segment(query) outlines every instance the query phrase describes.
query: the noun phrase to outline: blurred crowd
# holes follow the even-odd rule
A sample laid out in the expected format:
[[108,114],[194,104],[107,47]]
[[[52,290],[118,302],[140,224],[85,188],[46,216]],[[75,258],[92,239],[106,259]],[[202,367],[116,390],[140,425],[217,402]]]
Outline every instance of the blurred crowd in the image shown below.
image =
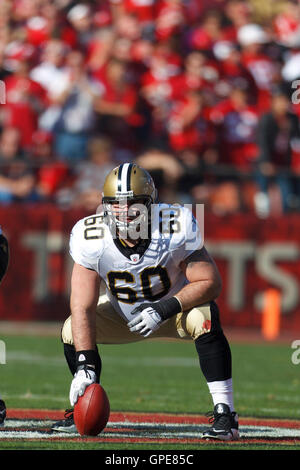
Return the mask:
[[53,202],[64,209],[80,207],[92,212],[99,204],[101,189],[106,174],[120,162],[135,161],[151,172],[159,189],[161,198],[168,202],[205,203],[210,210],[221,215],[240,211],[256,213],[261,218],[300,210],[300,2],[295,0],[107,0],[73,1],[69,0],[0,0],[0,204]]

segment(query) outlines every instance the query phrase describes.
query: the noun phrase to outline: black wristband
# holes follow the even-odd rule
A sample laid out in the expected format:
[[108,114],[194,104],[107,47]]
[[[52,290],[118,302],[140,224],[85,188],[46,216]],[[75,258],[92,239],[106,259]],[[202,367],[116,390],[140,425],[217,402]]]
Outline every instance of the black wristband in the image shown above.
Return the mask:
[[163,320],[170,318],[178,313],[180,313],[182,309],[181,305],[179,301],[176,297],[172,297],[166,300],[162,300],[157,303],[154,308],[155,308]]
[[77,368],[81,366],[88,366],[92,368],[92,369],[96,369],[97,359],[98,361],[98,355],[97,351],[93,350],[83,350],[79,351],[76,351],[76,366]]

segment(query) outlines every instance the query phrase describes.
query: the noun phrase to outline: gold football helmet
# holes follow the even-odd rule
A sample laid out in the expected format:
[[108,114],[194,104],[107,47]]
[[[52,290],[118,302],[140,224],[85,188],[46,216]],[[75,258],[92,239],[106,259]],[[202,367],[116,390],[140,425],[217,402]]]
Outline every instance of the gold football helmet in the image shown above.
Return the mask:
[[[157,191],[151,175],[144,169],[133,163],[123,163],[111,171],[107,176],[104,183],[102,197],[103,206],[110,225],[113,225],[120,230],[126,230],[139,224],[146,222],[146,218],[150,221],[150,214],[151,204],[155,203],[157,196]],[[143,213],[143,207],[145,210]]]

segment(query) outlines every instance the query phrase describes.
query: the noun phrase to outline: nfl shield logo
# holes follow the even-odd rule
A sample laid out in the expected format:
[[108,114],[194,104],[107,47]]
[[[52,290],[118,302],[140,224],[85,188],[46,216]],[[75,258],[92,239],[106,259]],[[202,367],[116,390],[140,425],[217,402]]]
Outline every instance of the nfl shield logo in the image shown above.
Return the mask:
[[139,256],[138,254],[134,254],[130,256],[131,260],[135,263],[136,263],[138,262],[140,257]]

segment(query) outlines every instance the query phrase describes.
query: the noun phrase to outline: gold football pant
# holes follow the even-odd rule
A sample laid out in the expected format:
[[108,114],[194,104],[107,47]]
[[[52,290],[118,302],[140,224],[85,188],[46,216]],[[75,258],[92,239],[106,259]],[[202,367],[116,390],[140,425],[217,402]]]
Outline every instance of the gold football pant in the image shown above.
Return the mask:
[[[152,339],[157,338],[195,340],[205,333],[210,332],[211,326],[211,308],[209,303],[191,309],[186,312],[178,314],[167,320],[151,335],[147,339]],[[96,344],[123,344],[145,340],[139,333],[130,331],[125,320],[115,311],[106,295],[101,295],[97,306],[96,315]],[[71,321],[70,315],[65,322],[62,329],[62,339],[65,344],[73,344]]]

